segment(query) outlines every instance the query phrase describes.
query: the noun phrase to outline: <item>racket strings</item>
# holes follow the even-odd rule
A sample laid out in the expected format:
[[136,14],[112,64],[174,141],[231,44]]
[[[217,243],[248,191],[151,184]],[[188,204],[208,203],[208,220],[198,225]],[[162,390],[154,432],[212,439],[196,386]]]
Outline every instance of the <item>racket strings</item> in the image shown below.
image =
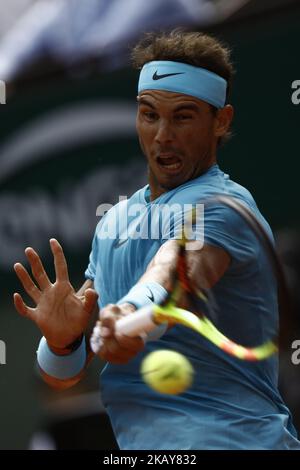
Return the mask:
[[196,210],[193,208],[186,218],[185,216],[185,221],[182,225],[180,238],[177,239],[179,250],[178,250],[176,271],[174,273],[175,277],[174,282],[175,287],[173,294],[170,298],[177,303],[180,297],[183,293],[187,294],[190,303],[194,314],[200,318],[204,318],[204,313],[209,309],[207,308],[208,296],[205,290],[196,285],[188,275],[188,263],[186,246],[193,239],[190,236],[191,227],[196,223]]

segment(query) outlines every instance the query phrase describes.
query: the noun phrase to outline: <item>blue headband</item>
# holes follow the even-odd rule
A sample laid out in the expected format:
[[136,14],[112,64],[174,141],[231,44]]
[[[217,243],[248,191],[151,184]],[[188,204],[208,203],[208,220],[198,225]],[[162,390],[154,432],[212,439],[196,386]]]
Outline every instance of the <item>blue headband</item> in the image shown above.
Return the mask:
[[218,75],[203,68],[198,67],[179,62],[167,61],[153,61],[145,64],[141,71],[138,86],[138,93],[144,90],[162,90],[180,93],[196,97],[218,108],[224,107],[226,100],[227,81]]

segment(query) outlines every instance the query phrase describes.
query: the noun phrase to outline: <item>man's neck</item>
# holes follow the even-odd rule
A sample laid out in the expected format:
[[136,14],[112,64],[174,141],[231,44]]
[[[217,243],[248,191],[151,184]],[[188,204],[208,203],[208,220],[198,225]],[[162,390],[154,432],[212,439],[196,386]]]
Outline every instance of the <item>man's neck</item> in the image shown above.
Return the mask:
[[[175,188],[176,186],[175,187],[167,188],[160,185],[159,184],[150,170],[148,174],[148,179],[150,191],[150,201],[152,202],[163,194]],[[216,164],[216,160],[212,161],[210,165],[202,169],[203,170],[196,175],[193,179],[197,178],[207,172],[210,168]],[[185,183],[190,180],[185,181],[183,182],[178,186]]]

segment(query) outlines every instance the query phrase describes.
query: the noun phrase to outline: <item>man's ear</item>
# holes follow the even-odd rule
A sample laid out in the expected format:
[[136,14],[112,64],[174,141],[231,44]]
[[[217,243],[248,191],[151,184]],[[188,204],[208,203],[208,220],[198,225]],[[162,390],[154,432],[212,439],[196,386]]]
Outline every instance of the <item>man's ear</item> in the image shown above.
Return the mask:
[[226,134],[226,133],[230,127],[234,114],[234,109],[232,105],[226,105],[226,106],[218,110],[215,119],[215,136],[217,137],[221,137]]

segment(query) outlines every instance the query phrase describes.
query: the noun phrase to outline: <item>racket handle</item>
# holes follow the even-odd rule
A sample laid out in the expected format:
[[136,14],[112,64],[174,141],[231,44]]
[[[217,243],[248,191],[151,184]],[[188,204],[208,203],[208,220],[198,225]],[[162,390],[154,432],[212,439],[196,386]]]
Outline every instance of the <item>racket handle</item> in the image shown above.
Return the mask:
[[142,334],[146,334],[155,329],[157,325],[153,322],[153,315],[152,306],[147,305],[138,310],[134,313],[126,316],[120,319],[116,324],[116,333],[122,334],[133,337]]
[[[153,320],[152,306],[147,305],[138,310],[134,313],[129,315],[122,318],[116,322],[115,329],[116,333],[121,334],[132,337],[146,335],[152,331],[157,328],[157,324]],[[100,325],[95,325],[90,341],[91,348],[94,353],[97,354],[102,346],[102,342],[100,330]]]

